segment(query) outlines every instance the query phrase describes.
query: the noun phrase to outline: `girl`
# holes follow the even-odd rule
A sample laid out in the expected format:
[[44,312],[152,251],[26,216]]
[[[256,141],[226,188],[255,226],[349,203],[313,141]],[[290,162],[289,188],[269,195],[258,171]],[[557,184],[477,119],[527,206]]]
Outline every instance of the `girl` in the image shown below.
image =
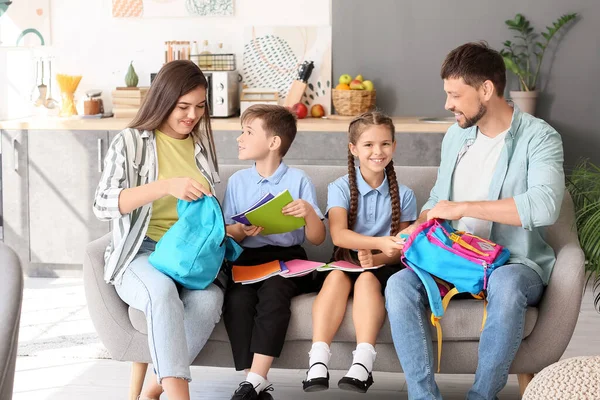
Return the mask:
[[199,68],[190,61],[174,61],[167,64],[159,71],[140,110],[127,129],[119,133],[111,144],[105,160],[105,168],[95,195],[94,212],[99,219],[113,222],[112,240],[106,251],[105,280],[114,285],[118,294],[128,305],[146,313],[149,347],[156,377],[142,390],[141,399],[158,399],[164,389],[170,400],[189,400],[190,365],[208,339],[220,317],[224,294],[219,278],[205,290],[188,290],[179,286],[169,277],[161,273],[147,261],[159,238],[177,221],[176,200],[192,201],[214,192],[214,183],[219,181],[214,144],[206,102],[207,80]]
[[[376,338],[385,319],[385,312],[383,292],[387,279],[400,269],[400,239],[395,236],[417,218],[416,201],[413,191],[397,182],[392,160],[396,144],[394,136],[395,128],[390,118],[378,112],[367,112],[354,119],[349,128],[348,174],[328,185],[328,202],[326,214],[328,218],[332,240],[335,247],[333,259],[359,263],[363,268],[380,267],[363,273],[348,273],[338,270],[331,271],[327,276],[313,306],[313,344],[310,352],[309,367],[303,389],[308,392],[324,390],[329,387],[328,363],[331,355],[329,346],[339,328],[344,316],[349,295],[353,291],[353,320],[356,333],[357,345],[350,370],[338,383],[339,388],[364,393],[373,384],[372,369],[376,354],[374,347]],[[359,161],[359,167],[355,167],[355,156]]]

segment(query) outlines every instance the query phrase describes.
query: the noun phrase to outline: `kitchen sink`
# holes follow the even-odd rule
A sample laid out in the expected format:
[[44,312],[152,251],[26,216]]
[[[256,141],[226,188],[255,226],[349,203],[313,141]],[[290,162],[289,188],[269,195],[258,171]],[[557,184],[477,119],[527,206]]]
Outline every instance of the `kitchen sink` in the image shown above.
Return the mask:
[[428,117],[420,118],[419,121],[422,122],[429,123],[433,123],[448,124],[448,123],[452,124],[456,122],[456,120],[454,116],[449,116],[451,117]]

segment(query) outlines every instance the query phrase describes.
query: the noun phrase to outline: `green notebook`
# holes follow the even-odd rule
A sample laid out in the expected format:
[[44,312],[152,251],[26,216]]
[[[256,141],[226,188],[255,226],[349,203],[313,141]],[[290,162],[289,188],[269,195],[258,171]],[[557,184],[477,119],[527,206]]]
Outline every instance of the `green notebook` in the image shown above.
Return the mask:
[[259,226],[264,228],[260,235],[267,235],[285,233],[290,232],[305,226],[305,219],[301,218],[283,215],[282,212],[283,207],[292,202],[293,198],[287,189],[280,193],[271,200],[259,207],[245,214],[246,217],[252,225]]

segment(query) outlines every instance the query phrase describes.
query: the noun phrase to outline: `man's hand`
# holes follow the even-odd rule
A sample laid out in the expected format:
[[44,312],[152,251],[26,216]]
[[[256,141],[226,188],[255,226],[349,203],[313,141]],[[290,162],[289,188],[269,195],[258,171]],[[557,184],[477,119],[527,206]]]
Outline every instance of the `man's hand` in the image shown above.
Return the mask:
[[455,202],[443,200],[437,203],[433,208],[428,211],[427,215],[427,219],[430,220],[436,218],[453,221],[458,220],[464,217],[466,208],[466,203],[462,202]]
[[377,237],[379,243],[377,247],[386,256],[391,258],[399,256],[403,246],[400,242],[399,238],[394,236],[387,236],[385,237]]
[[252,225],[248,226],[241,224],[240,224],[245,235],[248,236],[256,236],[262,232],[264,228]]
[[373,266],[373,256],[371,250],[358,250],[358,259],[362,268],[372,268]]
[[300,199],[294,201],[283,207],[282,212],[284,215],[297,217],[301,218],[305,218],[311,213],[315,213],[314,208],[307,201]]

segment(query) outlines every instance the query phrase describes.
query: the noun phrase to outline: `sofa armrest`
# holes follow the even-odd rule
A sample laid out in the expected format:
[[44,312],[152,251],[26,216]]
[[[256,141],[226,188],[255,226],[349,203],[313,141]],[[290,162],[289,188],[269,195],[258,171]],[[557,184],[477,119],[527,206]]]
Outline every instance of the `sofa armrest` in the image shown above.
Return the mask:
[[19,259],[12,249],[0,242],[0,267],[2,270],[2,278],[0,281],[0,315],[2,319],[0,326],[0,399],[11,399],[12,397],[18,340],[19,327],[22,303],[23,283],[23,275]]
[[114,286],[106,283],[103,278],[104,266],[104,252],[110,240],[110,233],[87,245],[83,265],[84,287],[89,313],[95,328],[103,344],[115,360],[126,360],[126,354],[133,337],[137,332],[134,328],[129,318],[127,304],[123,302],[116,292]]
[[560,217],[556,224],[549,229],[547,237],[548,243],[554,248],[557,259],[550,280],[540,303],[537,322],[531,334],[523,341],[515,364],[524,363],[529,366],[533,359],[536,366],[533,371],[521,371],[533,373],[544,367],[559,360],[570,341],[579,315],[585,282],[585,257],[578,240],[574,219],[573,202],[567,193],[564,198]]

